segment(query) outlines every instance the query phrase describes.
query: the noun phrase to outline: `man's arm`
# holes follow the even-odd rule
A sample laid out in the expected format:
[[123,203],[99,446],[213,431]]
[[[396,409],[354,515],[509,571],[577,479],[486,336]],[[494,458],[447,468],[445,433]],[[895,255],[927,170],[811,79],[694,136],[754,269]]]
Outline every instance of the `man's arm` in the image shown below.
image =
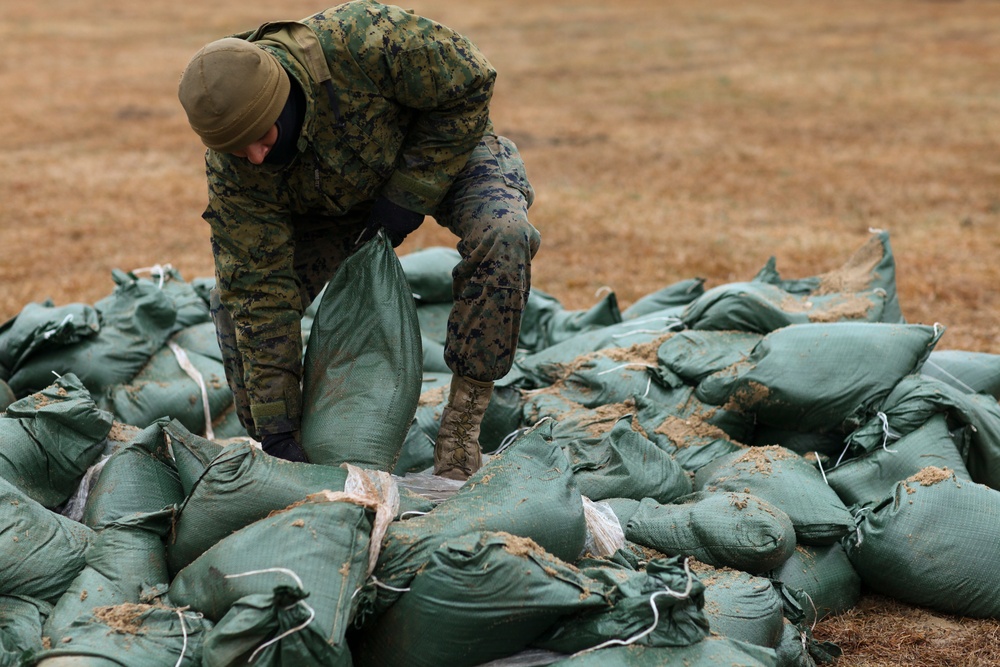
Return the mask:
[[234,322],[237,348],[242,361],[249,406],[257,433],[251,434],[259,438],[265,435],[298,430],[301,413],[300,387],[302,348],[300,321],[303,307],[293,269],[294,247],[285,204],[277,198],[268,200],[267,193],[275,191],[268,182],[248,183],[226,168],[228,157],[209,153],[209,204],[203,216],[211,225],[217,284],[222,302]]

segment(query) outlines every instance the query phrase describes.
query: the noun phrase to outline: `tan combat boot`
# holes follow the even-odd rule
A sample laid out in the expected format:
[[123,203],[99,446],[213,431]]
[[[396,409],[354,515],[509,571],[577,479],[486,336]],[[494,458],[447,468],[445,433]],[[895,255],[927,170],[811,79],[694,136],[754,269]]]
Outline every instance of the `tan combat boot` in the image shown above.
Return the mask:
[[493,388],[493,382],[482,382],[459,376],[452,376],[449,399],[442,415],[441,424],[434,450],[434,475],[456,480],[466,480],[481,467],[482,457],[479,443],[480,425],[491,397]]

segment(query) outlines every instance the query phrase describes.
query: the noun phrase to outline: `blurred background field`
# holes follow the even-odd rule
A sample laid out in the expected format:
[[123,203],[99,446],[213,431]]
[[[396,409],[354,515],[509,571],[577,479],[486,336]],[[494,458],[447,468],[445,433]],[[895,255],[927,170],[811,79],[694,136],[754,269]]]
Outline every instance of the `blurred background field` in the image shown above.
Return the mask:
[[[907,321],[947,326],[939,348],[1000,352],[1000,67],[1000,4],[991,0],[932,1],[620,0],[616,2],[415,0],[405,5],[471,36],[500,71],[492,113],[497,130],[519,144],[538,196],[531,216],[544,241],[533,267],[534,284],[572,308],[588,308],[601,288],[612,287],[623,306],[662,286],[691,277],[705,278],[706,287],[750,279],[774,255],[783,278],[807,277],[838,267],[879,228],[891,232],[900,302]],[[14,316],[30,301],[93,302],[112,291],[111,271],[170,263],[188,279],[212,275],[207,225],[199,218],[206,199],[201,147],[176,100],[176,84],[187,60],[204,42],[276,19],[297,19],[326,7],[315,2],[70,0],[4,1],[0,21],[0,138],[0,320]],[[846,648],[843,665],[976,665],[999,661],[996,623],[947,619],[869,597],[855,613],[822,624],[815,633]],[[455,241],[430,220],[399,249],[401,253]]]

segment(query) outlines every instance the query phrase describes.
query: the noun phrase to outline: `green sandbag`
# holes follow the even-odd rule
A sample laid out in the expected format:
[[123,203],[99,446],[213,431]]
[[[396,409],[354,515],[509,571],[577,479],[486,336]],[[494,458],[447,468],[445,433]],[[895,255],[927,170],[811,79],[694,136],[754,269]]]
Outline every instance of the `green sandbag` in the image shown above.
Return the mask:
[[304,360],[301,443],[311,463],[337,466],[344,462],[384,471],[392,471],[416,410],[421,385],[422,359],[421,337],[412,294],[388,239],[380,233],[343,262],[326,289],[313,324]]
[[895,262],[888,231],[877,231],[842,265],[831,271],[818,275],[795,279],[782,279],[777,271],[775,258],[770,258],[766,265],[754,276],[753,281],[775,285],[788,292],[799,295],[814,295],[819,296],[840,293],[865,292],[871,290],[879,290],[885,293],[885,303],[881,322],[903,323],[904,319],[899,307],[895,274]]
[[592,330],[599,329],[622,322],[622,316],[614,293],[610,292],[588,310],[566,310],[556,297],[537,289],[531,289],[523,312],[518,348],[534,352],[548,348],[573,338],[578,335]]
[[691,479],[673,458],[633,428],[631,414],[616,419],[608,432],[592,437],[575,438],[559,441],[560,424],[554,424],[552,433],[569,458],[574,479],[582,495],[594,500],[618,497],[639,499],[651,498],[663,504],[692,492]]
[[919,370],[922,375],[935,378],[968,393],[980,393],[987,394],[1000,399],[1000,354],[957,350],[934,350]]
[[[515,384],[526,390],[548,386],[565,375],[566,367],[572,365],[581,357],[603,351],[636,349],[657,346],[672,335],[675,330],[682,326],[674,315],[663,313],[651,314],[637,320],[598,328],[574,336],[558,344],[516,358],[511,372],[496,384]],[[648,351],[640,364],[652,367],[656,366],[655,349]]]
[[5,381],[22,366],[25,361],[47,349],[55,349],[76,343],[96,335],[100,329],[100,319],[96,309],[89,305],[79,303],[56,307],[50,299],[39,303],[31,303],[24,306],[18,315],[0,326],[0,375]]
[[461,256],[455,248],[436,246],[409,253],[399,258],[401,267],[414,298],[423,303],[451,303],[453,299],[453,286],[452,271],[461,260]]
[[503,532],[531,539],[557,558],[570,562],[579,556],[587,537],[582,497],[574,482],[568,459],[561,449],[550,442],[552,425],[546,422],[521,435],[479,470],[452,496],[424,515],[393,523],[387,532],[374,574],[382,585],[367,584],[363,592],[364,606],[360,620],[364,623],[369,615],[378,615],[399,598],[399,589],[405,588],[435,550],[450,539],[476,531]]
[[902,378],[919,368],[943,332],[941,328],[915,325],[845,322],[788,326],[766,335],[746,359],[705,378],[697,387],[697,397],[708,403],[755,414],[759,422],[806,431],[835,429],[851,417],[857,418],[882,401]]
[[957,443],[971,480],[1000,490],[1000,404],[991,396],[983,394],[969,394],[942,381],[918,374],[909,376],[900,381],[889,395],[872,414],[872,418],[850,435],[851,456],[861,451],[873,451],[882,445],[887,424],[893,433],[905,435],[920,427],[935,413],[943,412],[947,414],[952,432],[963,429],[962,437]]
[[637,645],[664,647],[679,647],[698,643],[708,635],[709,625],[704,612],[704,586],[680,558],[656,558],[647,562],[640,571],[612,560],[583,559],[578,563],[584,575],[605,585],[609,606],[573,614],[557,620],[546,633],[533,642],[534,646],[563,653],[576,653],[610,642],[620,642],[633,638]]
[[677,647],[648,647],[640,645],[614,646],[580,654],[552,663],[550,667],[672,667],[680,665],[684,667],[717,667],[721,665],[728,667],[779,667],[775,652],[770,649],[723,637],[710,637],[689,646]]
[[779,581],[789,587],[804,591],[808,597],[808,604],[802,605],[809,625],[828,616],[840,614],[854,608],[861,598],[861,580],[849,559],[841,541],[826,546],[816,547],[804,545],[797,546],[792,556],[779,567],[768,575],[771,579]]
[[695,570],[699,578],[705,586],[705,612],[708,617],[712,632],[729,638],[769,648],[777,648],[784,632],[783,600],[769,579],[737,570],[712,568],[706,565],[699,565]]
[[99,529],[132,515],[149,513],[180,504],[185,497],[178,474],[166,442],[163,421],[151,425],[139,432],[126,444],[110,455],[100,472],[86,499],[81,521],[91,528]]
[[0,537],[8,547],[0,551],[0,595],[25,595],[53,603],[62,595],[85,565],[84,552],[94,533],[91,529],[45,508],[5,480],[0,479]]
[[660,289],[642,296],[622,311],[622,316],[624,321],[636,319],[651,313],[659,312],[669,308],[678,308],[678,315],[684,306],[696,299],[704,293],[704,278],[692,278],[670,284]]
[[664,341],[657,350],[658,362],[689,384],[695,385],[709,375],[744,360],[761,340],[762,334],[743,331],[701,331],[689,330],[677,333]]
[[250,595],[273,593],[277,586],[296,584],[308,597],[307,605],[316,615],[309,627],[336,649],[344,664],[349,666],[349,653],[345,640],[346,631],[353,618],[357,603],[352,596],[367,578],[369,563],[369,544],[374,512],[350,501],[328,500],[321,496],[279,512],[239,530],[217,543],[176,575],[170,586],[169,599],[176,606],[189,606],[214,622],[220,621],[241,598]]
[[[224,368],[221,362],[173,344],[169,344],[152,355],[146,365],[128,382],[108,388],[106,406],[124,423],[143,427],[160,418],[167,417],[176,419],[194,434],[206,435],[209,424],[233,404],[233,395],[226,381]],[[191,375],[182,365],[190,367]]]
[[172,508],[153,513],[135,515],[108,525],[96,533],[86,552],[86,565],[56,604],[44,627],[45,634],[54,646],[62,641],[74,621],[91,614],[95,608],[151,601],[143,599],[144,593],[157,587],[165,590],[169,580],[166,564],[163,540],[171,527]]
[[426,373],[450,373],[451,372],[447,365],[444,356],[444,345],[435,341],[424,335],[421,336],[422,356],[422,370]]
[[818,469],[800,455],[777,446],[751,448],[723,456],[695,472],[695,486],[696,490],[740,492],[749,493],[762,499],[786,513],[792,521],[798,542],[804,544],[821,545],[833,543],[855,527],[853,517],[839,497],[826,483]]
[[47,507],[54,508],[66,501],[74,492],[87,470],[101,455],[105,440],[112,428],[113,418],[111,414],[98,408],[75,374],[68,374],[56,380],[46,388],[11,404],[0,419],[0,438],[4,442],[0,454],[0,476],[14,484],[30,497]]
[[355,664],[359,667],[434,667],[441,665],[468,667],[513,655],[523,649],[560,617],[572,613],[606,606],[603,587],[545,551],[531,540],[502,533],[472,533],[450,540],[431,554],[426,566],[413,579],[408,591],[373,624],[363,630],[355,646]]
[[171,571],[176,573],[191,563],[212,546],[233,532],[304,499],[311,494],[323,491],[343,491],[347,475],[345,468],[285,461],[265,454],[259,447],[245,441],[227,445],[209,464],[179,509],[173,532],[168,544],[168,560]]
[[859,510],[857,531],[851,534],[846,543],[848,556],[865,584],[875,591],[908,603],[955,615],[982,618],[1000,618],[1000,564],[996,556],[996,528],[1000,523],[1000,492],[980,484],[958,478],[952,472],[940,468],[928,467],[916,475],[897,484],[893,493],[880,504]]
[[162,427],[165,442],[171,457],[175,463],[180,483],[185,497],[189,495],[211,462],[222,450],[224,445],[218,442],[212,441],[188,431],[181,423],[176,420],[161,419],[157,421]]
[[946,416],[942,413],[936,413],[922,426],[895,441],[884,441],[883,446],[865,455],[845,461],[825,473],[827,481],[846,505],[866,505],[879,502],[893,491],[896,483],[916,474],[927,465],[952,469],[960,478],[971,479],[960,453],[952,438]]
[[57,645],[38,654],[30,664],[35,667],[200,667],[203,641],[212,624],[195,612],[163,606],[159,604],[127,604],[96,608],[91,615],[76,620],[66,631],[65,640]]
[[611,347],[583,354],[563,362],[541,364],[534,368],[532,380],[525,385],[548,389],[589,408],[623,401],[634,396],[646,396],[654,400],[667,400],[672,387],[681,383],[671,377],[663,377],[657,364],[656,353],[658,342],[638,344],[623,348]]
[[[150,279],[169,299],[175,307],[177,314],[174,326],[175,330],[212,322],[211,314],[209,306],[209,292],[211,288],[205,289],[197,281],[186,282],[179,271],[173,267],[154,266],[149,269]],[[143,274],[145,270],[137,269],[132,274]]]
[[41,600],[21,595],[0,595],[0,667],[20,667],[24,662],[25,657],[43,649],[42,634],[42,627],[52,608],[50,604]]
[[[840,458],[845,449],[844,442],[849,434],[842,428],[824,432],[814,431],[806,432],[764,424],[759,424],[746,444],[752,446],[762,446],[778,445],[806,457],[815,458],[831,459],[830,468]],[[847,429],[851,429],[851,425],[845,425]]]
[[219,345],[216,328],[213,321],[209,321],[189,326],[178,331],[169,340],[189,352],[193,352],[208,358],[221,362],[223,361],[221,349]]
[[647,436],[661,448],[670,453],[685,470],[695,471],[714,460],[733,452],[742,451],[743,447],[741,443],[749,439],[753,426],[752,417],[706,404],[696,398],[694,387],[682,387],[674,390],[672,400],[665,402],[657,401],[642,397],[635,398],[637,420]]
[[746,493],[713,493],[699,492],[679,499],[669,504],[661,504],[650,498],[643,499],[624,527],[627,539],[670,556],[691,556],[704,563],[717,567],[728,567],[753,573],[762,573],[777,567],[791,556],[795,548],[795,532],[791,520],[785,512],[761,499]]
[[101,328],[97,334],[74,344],[51,350],[44,350],[25,361],[9,380],[10,385],[17,395],[22,396],[48,386],[54,373],[61,375],[74,372],[94,396],[101,396],[106,388],[128,381],[144,366],[149,357],[161,347],[173,332],[177,316],[176,306],[157,284],[116,269],[111,273],[116,286],[112,294],[94,304],[101,320]]
[[312,608],[308,606],[308,594],[297,586],[277,585],[273,592],[249,595],[237,600],[223,618],[211,630],[204,641],[202,663],[206,667],[228,667],[232,665],[252,664],[256,667],[288,667],[297,666],[322,667],[351,667],[350,655],[338,648],[330,645],[323,636],[311,628]]
[[729,283],[709,290],[685,309],[682,319],[689,328],[697,330],[741,331],[765,334],[790,325],[823,322],[856,321],[882,322],[887,294],[882,290],[869,290],[864,292],[798,296],[773,285],[758,282]]
[[415,305],[419,327],[423,339],[435,344],[442,346],[442,351],[447,338],[447,323],[450,316],[453,304],[449,302],[441,303],[428,303],[420,302]]

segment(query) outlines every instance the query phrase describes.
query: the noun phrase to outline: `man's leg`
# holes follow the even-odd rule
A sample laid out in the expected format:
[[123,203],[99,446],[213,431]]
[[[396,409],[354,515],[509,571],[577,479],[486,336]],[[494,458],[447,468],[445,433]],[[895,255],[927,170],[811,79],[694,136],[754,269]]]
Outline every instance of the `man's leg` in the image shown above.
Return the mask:
[[522,314],[530,287],[530,262],[539,247],[540,235],[528,221],[527,212],[534,195],[525,175],[523,163],[512,142],[489,134],[479,145],[435,214],[435,218],[459,237],[457,248],[462,258],[453,271],[454,305],[448,321],[445,360],[454,374],[435,449],[435,474],[456,479],[466,479],[480,467],[479,427],[492,393],[493,381],[506,375],[512,366],[517,346]]

